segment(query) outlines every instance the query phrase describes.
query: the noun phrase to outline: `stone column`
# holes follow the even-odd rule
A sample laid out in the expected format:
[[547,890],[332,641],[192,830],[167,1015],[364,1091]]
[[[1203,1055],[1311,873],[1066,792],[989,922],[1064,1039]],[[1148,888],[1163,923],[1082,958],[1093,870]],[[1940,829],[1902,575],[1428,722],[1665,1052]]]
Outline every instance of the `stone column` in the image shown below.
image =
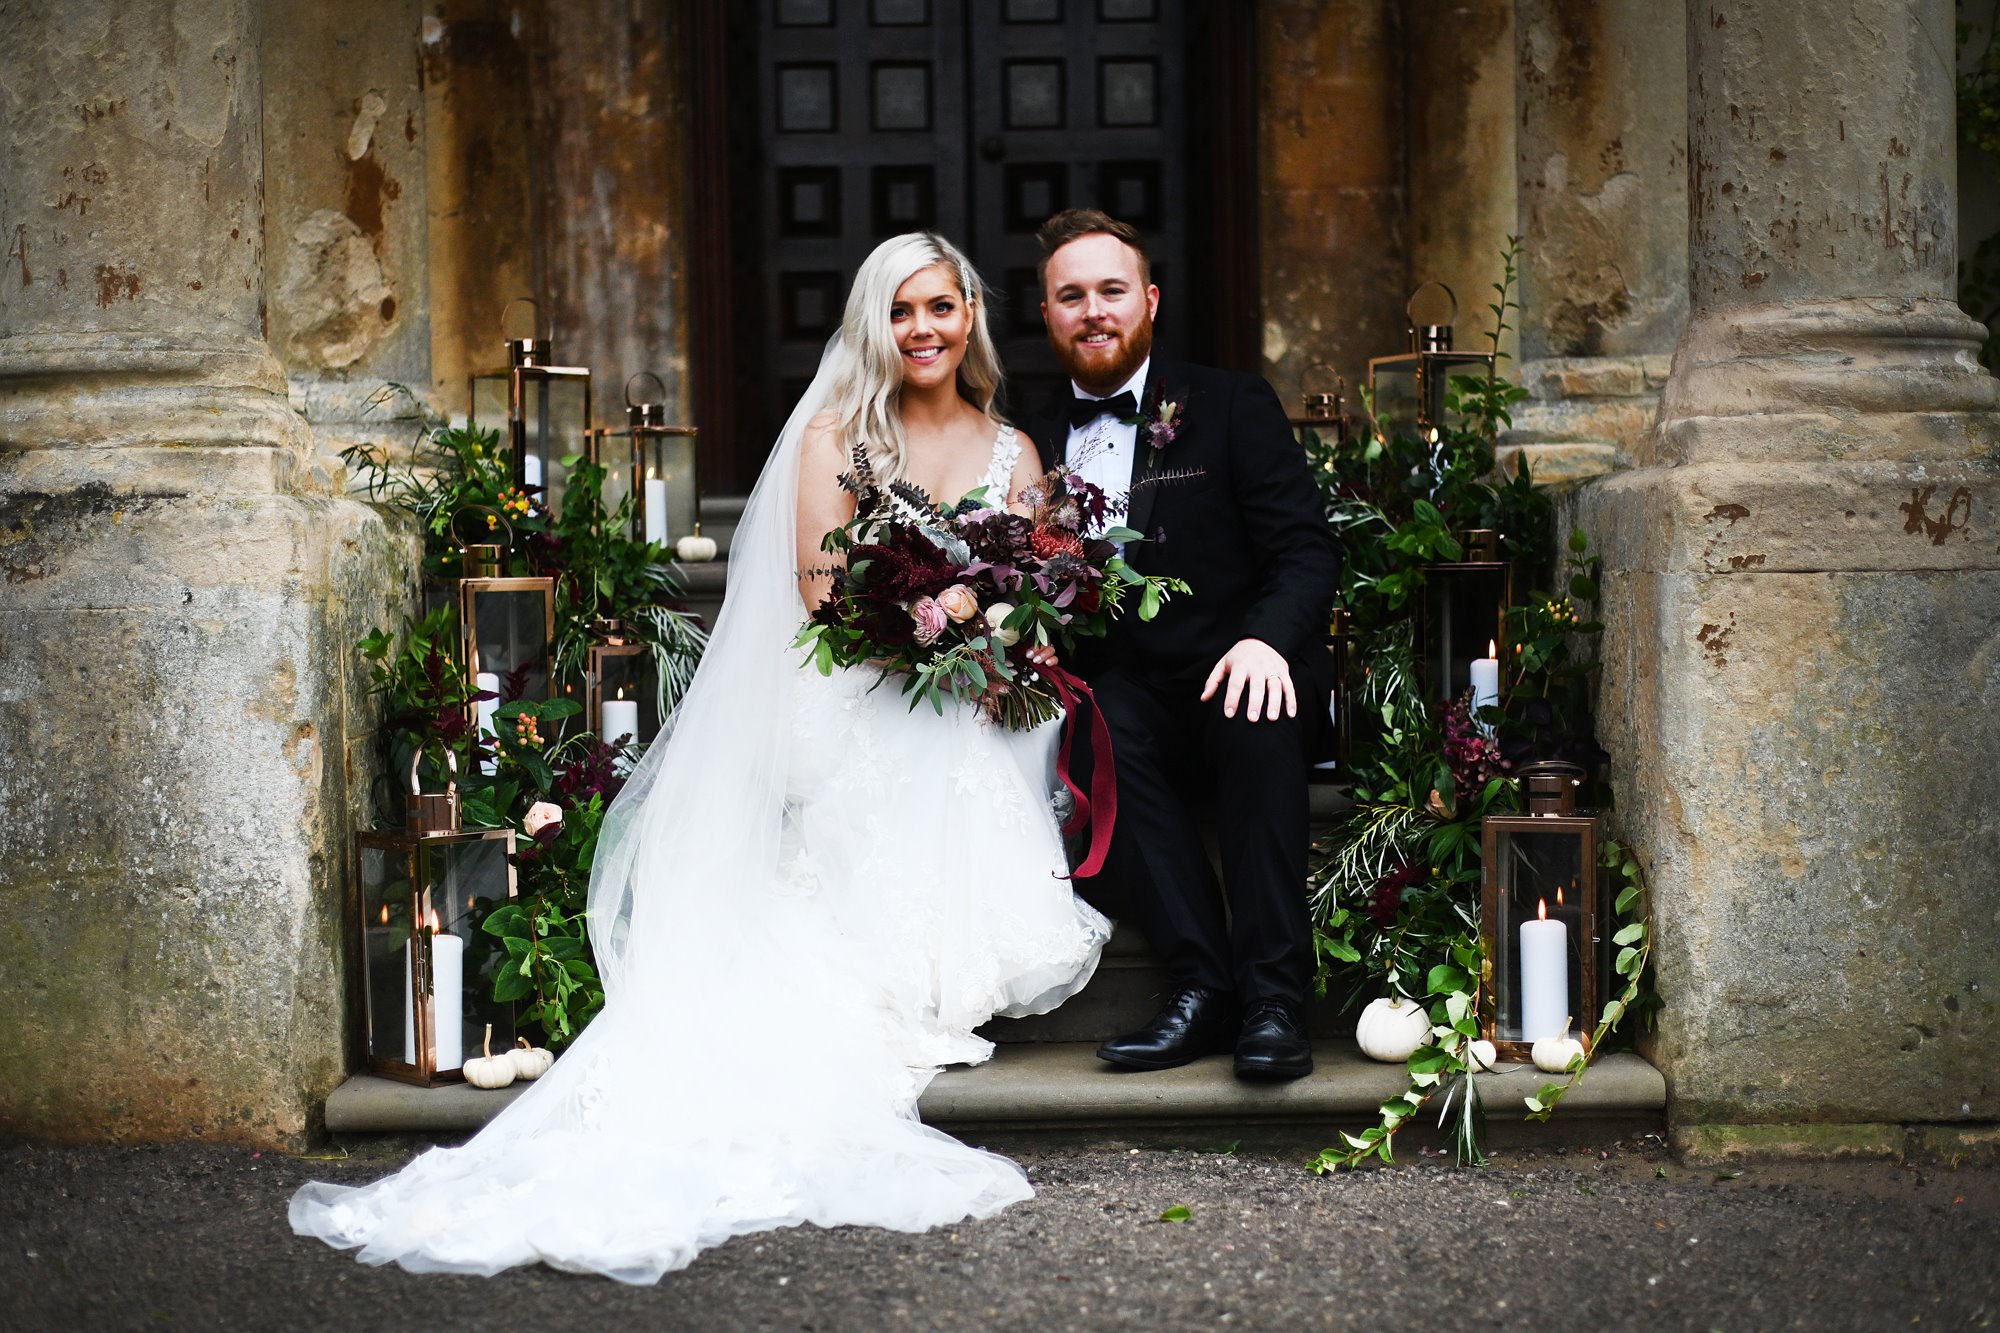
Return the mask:
[[354,634],[381,618],[396,577],[389,539],[370,511],[334,498],[338,481],[317,464],[266,340],[260,85],[255,0],[172,0],[136,7],[105,0],[42,0],[10,6],[0,41],[0,225],[10,241],[0,280],[0,573],[0,899],[0,1135],[75,1139],[207,1136],[265,1143],[298,1141],[318,1100],[344,1073],[340,900],[344,881]]
[[1628,1],[1597,5],[1520,0],[1517,8],[1518,210],[1524,249],[1520,293],[1520,375],[1531,397],[1516,410],[1511,443],[1533,444],[1538,475],[1575,477],[1601,471],[1643,455],[1673,346],[1687,315],[1684,15],[1677,5]]
[[[2000,1119],[1991,1053],[2000,1036],[2000,923],[1993,874],[2000,857],[1992,768],[2000,747],[2000,488],[1992,467],[1997,384],[1973,360],[1983,330],[1955,307],[1952,9],[1947,0],[1691,1],[1688,10],[1692,317],[1675,353],[1652,466],[1595,484],[1581,508],[1606,557],[1603,713],[1623,828],[1651,865],[1663,1011],[1655,1052],[1672,1085],[1675,1131],[1695,1148],[1793,1134],[1824,1145],[1901,1145],[1900,1123]],[[1859,1131],[1718,1128],[1809,1123],[1863,1126]]]

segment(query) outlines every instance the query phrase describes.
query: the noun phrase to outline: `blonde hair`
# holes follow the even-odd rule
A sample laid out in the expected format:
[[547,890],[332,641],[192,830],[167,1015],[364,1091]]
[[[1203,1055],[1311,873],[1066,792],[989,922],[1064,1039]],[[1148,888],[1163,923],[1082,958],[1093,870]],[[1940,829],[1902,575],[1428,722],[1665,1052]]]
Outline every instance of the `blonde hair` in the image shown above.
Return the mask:
[[890,321],[896,291],[915,273],[937,264],[952,271],[971,316],[966,349],[958,371],[959,394],[999,425],[994,403],[1003,380],[999,360],[988,329],[984,285],[968,259],[948,241],[931,232],[897,235],[879,244],[859,266],[851,286],[842,323],[842,338],[850,353],[846,370],[832,386],[828,398],[844,456],[860,441],[878,478],[885,483],[906,477],[907,450],[899,406],[903,362]]

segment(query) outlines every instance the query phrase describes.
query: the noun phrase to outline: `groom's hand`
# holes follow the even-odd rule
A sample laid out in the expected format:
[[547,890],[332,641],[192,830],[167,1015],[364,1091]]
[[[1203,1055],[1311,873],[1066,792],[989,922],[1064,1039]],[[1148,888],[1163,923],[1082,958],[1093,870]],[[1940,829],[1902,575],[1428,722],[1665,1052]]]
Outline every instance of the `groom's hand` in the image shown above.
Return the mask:
[[1237,642],[1212,670],[1200,698],[1205,702],[1212,698],[1223,681],[1228,681],[1224,704],[1225,716],[1234,717],[1239,703],[1247,692],[1248,720],[1277,719],[1282,698],[1286,716],[1297,717],[1296,692],[1286,659],[1269,645],[1255,638],[1246,638]]

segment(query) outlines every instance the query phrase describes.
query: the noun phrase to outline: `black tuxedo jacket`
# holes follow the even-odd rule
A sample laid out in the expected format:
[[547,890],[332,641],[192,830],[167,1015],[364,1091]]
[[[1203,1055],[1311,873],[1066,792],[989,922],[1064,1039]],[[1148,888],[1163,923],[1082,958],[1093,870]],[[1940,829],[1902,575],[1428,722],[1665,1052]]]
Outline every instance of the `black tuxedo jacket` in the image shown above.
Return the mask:
[[[1125,552],[1129,563],[1145,573],[1183,578],[1192,592],[1171,599],[1153,622],[1142,623],[1130,612],[1115,622],[1103,645],[1087,644],[1076,666],[1085,674],[1113,664],[1167,681],[1201,681],[1236,641],[1248,637],[1267,642],[1291,661],[1303,716],[1324,715],[1322,685],[1330,686],[1325,637],[1341,569],[1339,549],[1305,460],[1272,388],[1259,376],[1157,360],[1150,367],[1135,445],[1132,493],[1126,525],[1144,536]],[[1048,468],[1061,461],[1069,431],[1066,393],[1022,421]],[[1175,439],[1159,451],[1150,447],[1148,427],[1165,401],[1179,404]]]

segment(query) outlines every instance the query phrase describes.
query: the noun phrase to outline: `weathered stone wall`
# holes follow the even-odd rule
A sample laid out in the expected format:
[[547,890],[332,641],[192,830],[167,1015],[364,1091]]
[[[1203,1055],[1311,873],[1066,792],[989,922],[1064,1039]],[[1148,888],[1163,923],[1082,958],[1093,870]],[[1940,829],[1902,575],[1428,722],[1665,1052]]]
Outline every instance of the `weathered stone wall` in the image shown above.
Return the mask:
[[1328,363],[1352,385],[1365,383],[1366,358],[1401,350],[1406,343],[1402,307],[1407,288],[1402,82],[1403,62],[1397,7],[1374,0],[1271,0],[1260,6],[1260,242],[1263,314],[1263,372],[1289,407],[1297,408],[1302,385],[1332,378],[1314,363]]
[[1673,346],[1687,318],[1686,37],[1680,5],[1625,2],[1582,6],[1553,0],[1518,0],[1517,59],[1519,227],[1524,247],[1521,292],[1521,382],[1531,396],[1517,411],[1513,441],[1601,442],[1628,460],[1644,453]]
[[0,896],[0,1134],[72,1139],[199,1136],[296,1143],[346,1066],[340,960],[352,733],[362,728],[352,640],[380,619],[410,554],[372,511],[337,498],[342,479],[317,459],[267,343],[259,7],[239,0],[183,0],[147,6],[68,0],[12,6],[0,37],[0,223],[13,242],[0,282],[0,573]]
[[264,67],[265,223],[269,247],[270,343],[286,366],[293,402],[311,422],[322,454],[359,442],[402,451],[421,428],[422,406],[431,383],[423,93],[419,78],[418,42],[423,6],[414,0],[373,0],[367,4],[299,4],[286,7],[284,21],[270,25],[261,52]]
[[668,421],[687,422],[693,418],[687,342],[687,112],[685,90],[675,67],[682,39],[680,5],[671,0],[590,0],[565,7],[563,21],[550,26],[546,58],[538,63],[538,135],[549,168],[538,184],[542,192],[539,268],[562,358],[593,368],[594,416],[600,423],[625,421],[624,385],[632,375],[652,371],[665,383]]
[[[1498,298],[1491,288],[1502,279],[1507,238],[1517,233],[1515,7],[1511,0],[1457,0],[1423,6],[1421,21],[1407,24],[1408,289],[1434,279],[1451,288],[1460,306],[1454,345],[1462,350],[1486,350],[1494,323],[1487,307]],[[1518,363],[1518,328],[1504,333],[1500,350]],[[1404,350],[1400,342],[1373,354]]]
[[423,15],[419,35],[422,63],[431,386],[436,404],[461,418],[467,410],[470,375],[506,366],[505,336],[528,333],[525,312],[516,311],[517,325],[503,332],[502,317],[513,298],[537,296],[534,172],[541,168],[532,129],[532,68],[528,53],[538,31],[540,8],[492,0],[447,0]]
[[1690,4],[1691,320],[1674,356],[1652,466],[1593,485],[1582,497],[1582,515],[1605,554],[1606,668],[1601,712],[1625,829],[1651,864],[1662,1014],[1656,1053],[1671,1082],[1678,1131],[1719,1123],[1950,1121],[2000,1119],[1991,1051],[2000,1034],[2000,903],[1992,878],[2000,843],[1988,769],[2000,746],[2000,417],[2000,388],[1971,357],[1983,330],[1954,307],[1951,5],[1864,0],[1802,8],[1783,0],[1702,0]]

